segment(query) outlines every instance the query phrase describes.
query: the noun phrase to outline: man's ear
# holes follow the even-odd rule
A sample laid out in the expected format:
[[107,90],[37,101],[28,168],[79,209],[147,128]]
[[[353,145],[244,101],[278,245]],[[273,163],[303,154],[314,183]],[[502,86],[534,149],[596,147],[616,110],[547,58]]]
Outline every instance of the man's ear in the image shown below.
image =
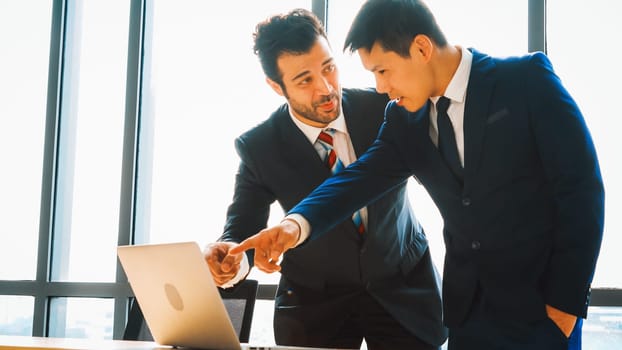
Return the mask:
[[284,96],[284,92],[280,84],[266,77],[266,81],[271,88],[278,94],[281,96]]
[[419,56],[424,62],[429,61],[432,55],[434,48],[434,44],[428,36],[421,34],[414,36],[410,49],[410,54],[412,58],[415,55]]

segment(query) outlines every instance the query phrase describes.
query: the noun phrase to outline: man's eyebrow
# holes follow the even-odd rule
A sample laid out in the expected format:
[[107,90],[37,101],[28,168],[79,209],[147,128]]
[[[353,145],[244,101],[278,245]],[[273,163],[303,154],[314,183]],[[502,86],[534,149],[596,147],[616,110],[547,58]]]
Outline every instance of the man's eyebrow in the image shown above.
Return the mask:
[[309,70],[306,70],[302,72],[292,78],[291,81],[294,81],[303,76],[308,74],[309,72]]
[[[306,71],[303,71],[292,78],[291,81],[294,81],[300,78],[309,73],[309,70],[304,70]],[[334,59],[335,58],[331,57],[322,62],[322,66],[324,66],[326,65],[334,62]]]
[[323,62],[322,61],[322,66],[326,65],[327,64],[331,63],[335,60],[334,59],[333,57],[330,57],[327,59]]
[[372,67],[368,70],[373,73],[374,72],[378,70],[379,69],[379,65],[376,65]]

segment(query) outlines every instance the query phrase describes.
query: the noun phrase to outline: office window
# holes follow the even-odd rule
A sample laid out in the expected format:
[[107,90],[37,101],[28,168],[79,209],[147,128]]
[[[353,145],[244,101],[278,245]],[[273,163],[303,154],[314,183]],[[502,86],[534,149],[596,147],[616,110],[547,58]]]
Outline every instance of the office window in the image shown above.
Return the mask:
[[622,71],[619,67],[619,58],[622,54],[622,47],[616,43],[616,39],[622,31],[622,12],[609,0],[595,0],[588,3],[581,1],[548,0],[547,45],[549,55],[556,71],[581,108],[597,148],[602,175],[605,183],[605,229],[602,247],[594,280],[593,287],[622,287],[622,276],[619,272],[622,223],[622,182],[622,158],[619,153],[622,148],[622,140],[619,129],[613,126],[620,117],[619,107],[620,82],[622,78]]
[[79,298],[52,298],[50,305],[49,336],[54,337],[80,338],[101,339],[112,339],[112,329],[113,299]]
[[[3,121],[0,131],[0,264],[0,319],[0,334],[66,337],[120,338],[124,328],[128,288],[122,276],[115,276],[117,242],[135,239],[135,243],[193,240],[205,245],[221,234],[239,160],[233,148],[233,138],[266,118],[283,99],[266,86],[261,68],[251,49],[254,25],[269,15],[297,7],[314,8],[321,13],[327,4],[329,38],[339,62],[343,86],[374,86],[373,75],[363,70],[357,56],[341,55],[344,35],[362,1],[273,0],[226,2],[195,0],[44,0],[34,1],[0,0],[0,115]],[[616,250],[622,243],[615,233],[622,227],[619,216],[622,194],[618,180],[622,174],[622,164],[615,152],[622,146],[609,122],[614,123],[616,112],[603,106],[613,105],[621,76],[615,60],[621,53],[612,38],[622,32],[620,13],[608,0],[594,0],[587,9],[583,1],[548,0],[548,52],[559,75],[582,107],[599,152],[607,193],[605,239],[593,286],[622,288],[622,278],[614,269],[620,263]],[[527,52],[527,2],[483,0],[465,1],[427,0],[451,42],[498,56]],[[590,307],[584,340],[587,349],[613,348],[620,343],[620,307]],[[410,186],[411,201],[429,236],[436,265],[442,269],[443,248],[440,215],[422,187],[413,181]],[[272,342],[272,300],[258,300],[251,339],[267,344]],[[131,123],[137,117],[138,155],[137,173],[129,176],[122,166],[122,148],[135,146],[123,138],[124,123]],[[250,276],[266,284],[277,283],[279,274],[264,274],[253,268]],[[136,176],[137,188],[120,188],[121,177]],[[133,106],[133,78],[141,85],[140,105]],[[280,207],[275,203],[269,225],[275,224],[283,216]],[[61,47],[64,53],[58,69],[55,53]],[[144,52],[138,46],[145,23]],[[60,105],[56,105],[55,87],[62,91]],[[144,61],[144,69],[134,61],[134,53]],[[137,202],[128,203],[135,192]],[[47,241],[53,243],[47,256]],[[50,209],[48,198],[55,198]]]
[[482,52],[496,56],[502,56],[522,54],[528,52],[528,3],[523,0],[508,0],[504,1],[492,0],[474,0],[468,1],[428,0],[429,5],[450,43],[467,47],[472,47]]
[[[427,3],[437,20],[449,42],[454,45],[460,45],[464,47],[472,47],[482,52],[494,55],[506,55],[519,54],[527,52],[527,19],[528,11],[527,2],[520,0],[505,1],[501,2],[496,0],[451,1],[443,0],[429,0]],[[344,41],[353,19],[364,1],[359,0],[345,2],[341,1],[329,1],[327,27],[330,40],[340,66],[341,81],[344,86],[375,86],[372,74],[363,70],[357,55],[343,54]]]
[[122,0],[70,0],[67,4],[67,25],[60,130],[59,161],[53,248],[52,279],[63,281],[113,281],[115,277],[121,171],[121,160],[123,140],[129,11],[129,2]]
[[[242,7],[236,2],[214,4],[202,1],[163,1],[153,2],[149,39],[151,44],[146,49],[151,60],[146,64],[141,137],[141,163],[144,167],[138,169],[144,196],[138,195],[138,211],[142,213],[136,220],[136,242],[197,241],[201,246],[216,239],[222,232],[227,207],[231,200],[235,176],[239,160],[234,148],[234,138],[266,118],[284,100],[268,87],[259,63],[252,51],[252,34],[257,23],[271,15],[297,7],[311,8],[310,1],[273,0],[258,2],[248,2]],[[277,274],[268,275],[253,270],[253,278],[276,283]],[[278,219],[283,214],[276,203],[273,207]]]
[[[527,2],[521,0],[505,1],[488,0],[462,1],[430,0],[427,2],[450,44],[471,47],[488,54],[501,56],[523,54],[528,51],[528,42],[527,17],[528,11]],[[352,54],[343,52],[344,41],[353,19],[364,1],[363,0],[345,2],[339,1],[329,1],[327,28],[329,37],[339,65],[342,85],[346,87],[375,86],[375,82],[371,73],[364,70],[356,53]],[[444,256],[444,244],[442,234],[442,219],[434,203],[424,188],[411,178],[409,182],[409,197],[415,213],[427,232],[427,237],[430,242],[432,257],[438,268],[442,271]]]
[[4,296],[0,295],[0,335],[18,335],[29,336],[32,332],[32,326],[33,314],[32,314],[34,299],[33,297],[19,296]]
[[19,0],[0,1],[0,44],[2,51],[0,58],[0,115],[3,123],[0,129],[0,163],[2,167],[0,174],[0,250],[0,280],[29,280],[35,278],[42,174],[43,145],[45,124],[50,30],[52,1],[27,2]]
[[618,349],[622,341],[622,307],[589,307],[588,314],[583,326],[583,349],[608,350]]
[[258,344],[270,344],[274,343],[273,315],[274,315],[274,301],[270,300],[256,300],[255,304],[252,324],[250,337],[251,343]]
[[[237,3],[233,2],[176,1],[154,1],[150,10],[152,22],[149,26],[147,52],[151,59],[146,64],[142,111],[140,185],[143,191],[139,194],[136,227],[136,242],[197,241],[201,246],[218,238],[223,229],[227,207],[231,200],[239,158],[234,148],[234,138],[266,118],[285,100],[273,92],[266,83],[259,62],[252,50],[252,35],[256,24],[270,15],[297,7],[311,8],[311,2],[286,0]],[[283,213],[277,209],[279,220]]]

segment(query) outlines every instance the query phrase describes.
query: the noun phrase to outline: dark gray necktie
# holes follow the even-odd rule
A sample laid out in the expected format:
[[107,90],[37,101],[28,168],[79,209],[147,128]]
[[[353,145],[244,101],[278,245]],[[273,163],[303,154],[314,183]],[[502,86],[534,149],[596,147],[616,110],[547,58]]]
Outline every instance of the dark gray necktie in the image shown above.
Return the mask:
[[438,148],[441,155],[452,172],[461,183],[463,180],[463,169],[460,160],[454,132],[452,124],[447,112],[450,102],[451,101],[447,98],[443,96],[436,102],[437,114],[438,138]]

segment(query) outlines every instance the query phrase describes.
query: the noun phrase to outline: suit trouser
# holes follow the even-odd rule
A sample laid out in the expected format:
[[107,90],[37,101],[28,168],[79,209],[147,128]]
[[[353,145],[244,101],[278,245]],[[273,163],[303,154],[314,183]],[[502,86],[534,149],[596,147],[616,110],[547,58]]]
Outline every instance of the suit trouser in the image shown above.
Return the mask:
[[302,287],[290,285],[290,294],[280,288],[284,295],[277,295],[277,304],[275,308],[274,323],[275,340],[278,345],[327,347],[359,349],[364,338],[369,350],[408,350],[434,350],[439,349],[422,341],[407,330],[388,313],[370,294],[363,290],[344,292],[333,291],[333,295],[318,295],[318,291],[311,291]]
[[570,337],[568,339],[551,319],[547,318],[531,322],[515,321],[509,318],[507,320],[491,319],[483,311],[482,303],[478,292],[473,304],[471,313],[462,325],[449,328],[448,350],[571,350],[581,350],[582,319],[578,318]]

